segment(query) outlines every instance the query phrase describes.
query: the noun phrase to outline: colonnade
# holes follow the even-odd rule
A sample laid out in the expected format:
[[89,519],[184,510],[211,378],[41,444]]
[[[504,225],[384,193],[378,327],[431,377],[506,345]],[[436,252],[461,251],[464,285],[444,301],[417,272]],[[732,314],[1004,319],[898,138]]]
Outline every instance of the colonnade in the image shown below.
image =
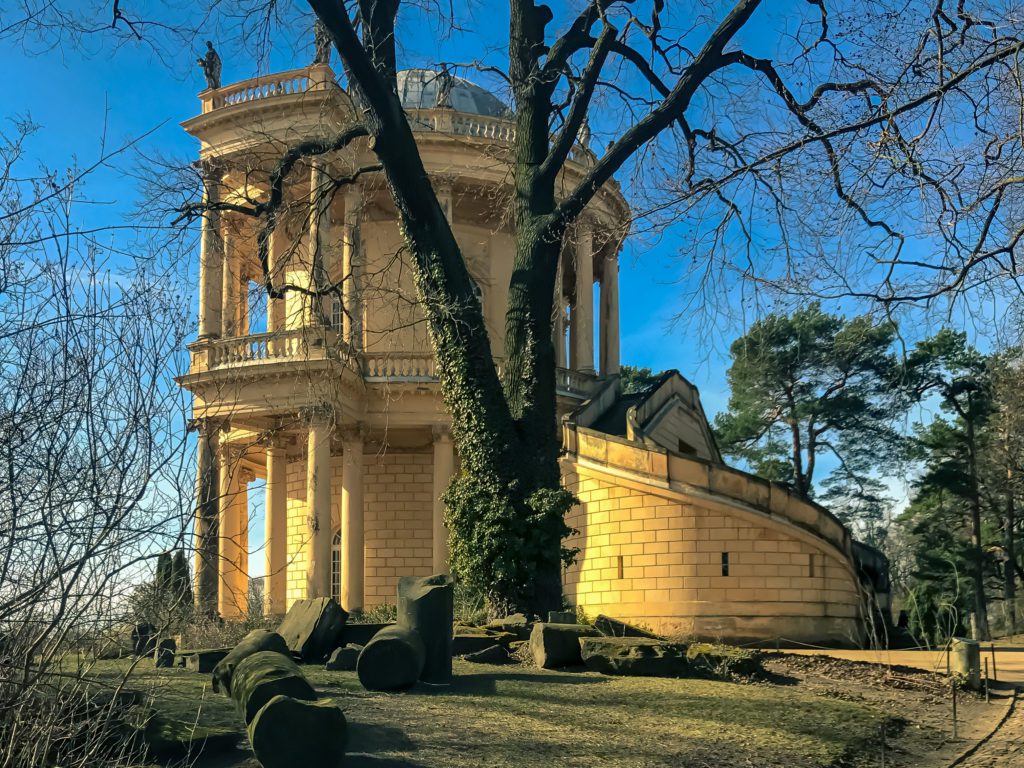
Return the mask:
[[[326,409],[312,409],[302,414],[306,422],[305,489],[302,541],[305,557],[305,596],[312,597],[332,596],[332,543],[336,532],[341,531],[340,603],[348,612],[364,606],[364,555],[365,537],[364,468],[365,432],[360,426],[337,428]],[[195,533],[196,541],[195,600],[200,609],[226,617],[242,616],[248,607],[249,555],[248,540],[249,510],[247,485],[258,475],[243,464],[243,451],[226,441],[228,423],[214,419],[197,419],[192,426],[199,432],[198,481]],[[264,613],[281,616],[287,609],[289,572],[289,521],[287,479],[289,459],[287,445],[297,434],[294,430],[287,435],[277,434],[262,441],[265,470]],[[448,571],[448,532],[444,522],[445,506],[441,498],[455,471],[454,445],[447,427],[437,426],[432,429],[432,573]],[[333,459],[340,447],[342,471],[339,489],[332,487]],[[298,451],[292,460],[303,460]]]
[[[305,274],[286,275],[290,268],[289,257],[296,249],[289,247],[290,224],[282,219],[270,234],[265,244],[271,286],[282,286],[286,281],[304,283],[307,288],[318,289],[341,282],[341,317],[337,328],[344,341],[357,348],[361,337],[357,263],[356,258],[362,187],[358,184],[349,185],[344,194],[344,213],[337,233],[329,208],[331,193],[321,159],[312,163],[310,172],[308,217],[302,226],[307,239]],[[209,168],[203,193],[205,212],[201,222],[199,289],[199,340],[249,335],[251,322],[248,316],[248,288],[250,280],[262,283],[265,279],[254,258],[247,264],[238,246],[238,234],[232,227],[232,218],[216,207],[222,201],[223,173]],[[267,296],[266,331],[270,333],[311,325],[332,324],[332,306],[294,291],[289,298]],[[288,301],[299,306],[287,306]]]
[[[595,240],[592,226],[584,219],[579,226],[569,254],[563,255],[563,260],[571,258],[574,269],[575,283],[571,302],[564,294],[561,273],[556,281],[557,289],[553,327],[553,341],[556,352],[556,366],[586,373],[606,376],[618,374],[620,369],[620,348],[618,270],[618,248],[613,244],[606,244],[603,248],[595,249]],[[598,336],[599,342],[598,358],[595,362],[593,285],[595,281],[595,260],[601,268],[598,277],[600,293]],[[566,331],[569,335],[568,361],[566,354]]]

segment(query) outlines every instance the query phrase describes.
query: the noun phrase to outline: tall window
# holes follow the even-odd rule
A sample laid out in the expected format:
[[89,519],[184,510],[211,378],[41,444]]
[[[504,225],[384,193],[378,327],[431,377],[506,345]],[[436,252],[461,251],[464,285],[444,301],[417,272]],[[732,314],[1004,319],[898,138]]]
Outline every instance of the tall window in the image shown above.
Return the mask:
[[343,326],[343,308],[342,301],[338,298],[332,298],[330,308],[330,327],[334,330],[341,330]]
[[331,591],[332,597],[340,603],[341,567],[341,532],[340,528],[335,534],[332,541],[331,560]]

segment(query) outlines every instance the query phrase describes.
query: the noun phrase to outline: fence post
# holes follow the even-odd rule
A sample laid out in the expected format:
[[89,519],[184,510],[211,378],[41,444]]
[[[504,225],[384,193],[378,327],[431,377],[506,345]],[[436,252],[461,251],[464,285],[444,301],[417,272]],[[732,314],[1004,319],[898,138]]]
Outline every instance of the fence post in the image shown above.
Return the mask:
[[957,691],[955,678],[951,678],[950,682],[951,686],[952,702],[952,736],[953,740],[957,740],[958,736],[957,731]]
[[992,679],[998,683],[998,677],[996,667],[996,663],[995,646],[993,642],[990,647],[990,652],[992,663]]
[[986,703],[990,703],[989,678],[989,661],[986,657],[984,667],[984,671],[985,675],[984,682],[985,697]]

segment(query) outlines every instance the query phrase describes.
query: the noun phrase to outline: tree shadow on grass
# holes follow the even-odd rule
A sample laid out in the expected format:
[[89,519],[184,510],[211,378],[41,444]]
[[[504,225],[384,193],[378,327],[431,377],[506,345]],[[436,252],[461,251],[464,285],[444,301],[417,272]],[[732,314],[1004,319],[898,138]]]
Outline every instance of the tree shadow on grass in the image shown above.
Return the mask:
[[567,673],[540,674],[534,672],[481,672],[475,673],[454,675],[451,685],[437,685],[419,684],[407,693],[414,695],[485,695],[497,693],[497,682],[523,683],[540,686],[557,685],[573,685],[604,684],[609,678]]

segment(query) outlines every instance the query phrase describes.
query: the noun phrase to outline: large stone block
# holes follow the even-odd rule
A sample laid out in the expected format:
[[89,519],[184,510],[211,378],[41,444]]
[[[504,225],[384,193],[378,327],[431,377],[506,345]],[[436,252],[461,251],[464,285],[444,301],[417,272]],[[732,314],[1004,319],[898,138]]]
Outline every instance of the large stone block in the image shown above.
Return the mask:
[[334,650],[325,665],[325,670],[330,671],[352,671],[356,669],[357,661],[363,646],[349,645]]
[[291,658],[273,651],[259,651],[241,660],[235,668],[231,681],[231,696],[238,710],[248,725],[262,708],[277,695],[305,701],[316,701],[317,695],[297,665]]
[[156,668],[173,668],[177,647],[176,639],[171,638],[167,638],[159,641],[154,653],[154,660]]
[[495,644],[481,650],[466,655],[462,658],[467,662],[497,665],[510,663],[512,660],[507,649],[500,645]]
[[355,645],[364,646],[381,630],[388,626],[392,626],[392,623],[346,623],[341,634],[341,644],[346,645]]
[[516,640],[516,636],[509,633],[475,633],[471,634],[458,634],[453,637],[452,656],[462,656],[489,648],[494,645],[509,646],[511,642]]
[[235,669],[240,662],[252,654],[264,651],[271,651],[290,657],[291,653],[283,638],[276,633],[265,630],[257,629],[245,636],[213,669],[213,691],[222,691],[229,696],[231,692],[231,680]]
[[412,687],[420,678],[425,661],[425,648],[417,631],[396,625],[392,625],[384,628],[371,639],[359,654],[356,670],[361,684],[368,690],[379,691],[399,691]]
[[953,638],[951,642],[950,655],[950,668],[953,673],[963,676],[968,686],[974,690],[979,690],[981,686],[981,672],[980,645],[978,641],[964,638]]
[[399,626],[418,632],[424,647],[425,659],[420,679],[427,683],[442,684],[450,682],[452,674],[453,622],[453,597],[454,581],[450,575],[434,575],[429,577],[401,577],[398,586],[397,617]]
[[184,652],[180,654],[184,659],[184,666],[189,671],[201,673],[208,673],[212,672],[216,665],[228,655],[230,649],[201,649]]
[[157,636],[157,630],[152,624],[146,623],[139,623],[132,626],[131,637],[132,653],[136,656],[148,656],[153,654],[156,648]]
[[272,698],[255,714],[247,729],[250,743],[257,759],[263,768],[339,768],[343,761],[347,735],[347,724],[343,712],[330,701],[310,701],[279,695]]
[[341,634],[347,619],[347,613],[331,598],[316,598],[296,601],[292,606],[276,631],[284,640],[290,650],[299,655],[306,663],[320,663],[339,644]]
[[657,677],[682,677],[690,674],[691,668],[687,655],[688,647],[684,644],[674,643],[648,638],[620,637],[585,637],[579,640],[583,663],[591,670],[613,675],[652,676]]
[[583,663],[580,650],[580,638],[597,636],[598,632],[593,627],[575,624],[563,624],[535,623],[530,638],[530,648],[535,664],[540,667],[550,669],[579,665]]

